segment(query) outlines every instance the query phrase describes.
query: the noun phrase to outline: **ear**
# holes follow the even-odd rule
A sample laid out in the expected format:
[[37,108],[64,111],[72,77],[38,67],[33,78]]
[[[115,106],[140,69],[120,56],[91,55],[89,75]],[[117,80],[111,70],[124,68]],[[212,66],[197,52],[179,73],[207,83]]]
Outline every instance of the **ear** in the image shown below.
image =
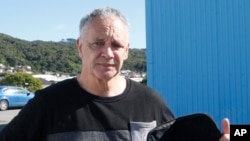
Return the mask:
[[80,38],[79,40],[80,36],[76,41],[77,48],[79,57],[82,58],[82,40]]
[[129,42],[126,48],[125,47],[124,60],[127,60],[128,58],[129,50],[130,46]]

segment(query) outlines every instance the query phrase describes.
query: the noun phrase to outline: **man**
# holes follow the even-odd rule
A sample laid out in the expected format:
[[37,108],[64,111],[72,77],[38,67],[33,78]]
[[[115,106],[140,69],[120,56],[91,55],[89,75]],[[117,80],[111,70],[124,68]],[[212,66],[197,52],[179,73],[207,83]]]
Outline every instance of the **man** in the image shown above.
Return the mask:
[[124,61],[128,58],[129,42],[129,33],[128,24],[125,17],[121,13],[115,9],[109,8],[102,9],[97,9],[82,19],[80,25],[80,36],[77,41],[77,45],[78,53],[82,61],[82,67],[81,74],[75,78],[63,81],[47,88],[36,92],[35,98],[30,101],[22,110],[6,127],[0,135],[1,141],[88,141],[127,141],[131,140],[136,141],[145,141],[149,131],[161,123],[174,119],[173,115],[159,95],[152,89],[143,85],[122,77],[119,74]]

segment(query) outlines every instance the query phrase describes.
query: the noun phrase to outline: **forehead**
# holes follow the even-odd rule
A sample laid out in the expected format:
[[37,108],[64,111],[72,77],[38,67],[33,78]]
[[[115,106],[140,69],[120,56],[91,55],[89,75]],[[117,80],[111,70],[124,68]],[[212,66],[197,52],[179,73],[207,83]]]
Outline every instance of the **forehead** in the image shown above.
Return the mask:
[[90,22],[89,23],[86,27],[87,35],[91,35],[95,34],[99,36],[109,36],[120,37],[124,38],[124,36],[128,36],[128,29],[120,19],[116,17],[108,17],[102,18],[98,17],[96,18],[95,18]]

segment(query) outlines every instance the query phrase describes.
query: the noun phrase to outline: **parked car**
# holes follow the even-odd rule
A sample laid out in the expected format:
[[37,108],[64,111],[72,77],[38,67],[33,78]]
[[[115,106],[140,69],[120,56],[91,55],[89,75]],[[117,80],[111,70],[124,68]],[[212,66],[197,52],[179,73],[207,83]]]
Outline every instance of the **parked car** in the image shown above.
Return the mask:
[[10,108],[17,107],[23,107],[28,101],[34,97],[34,93],[31,92],[21,87],[13,86],[0,86],[0,111],[6,110]]

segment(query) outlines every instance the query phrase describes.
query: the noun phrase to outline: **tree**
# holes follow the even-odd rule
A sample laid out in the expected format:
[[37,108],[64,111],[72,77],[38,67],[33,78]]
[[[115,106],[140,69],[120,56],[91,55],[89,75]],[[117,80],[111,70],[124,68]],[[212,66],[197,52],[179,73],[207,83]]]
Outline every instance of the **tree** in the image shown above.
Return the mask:
[[3,78],[1,82],[2,85],[10,85],[17,86],[25,88],[30,91],[34,92],[40,89],[42,89],[42,82],[38,79],[33,77],[32,75],[23,73],[15,73],[13,74],[6,74]]

